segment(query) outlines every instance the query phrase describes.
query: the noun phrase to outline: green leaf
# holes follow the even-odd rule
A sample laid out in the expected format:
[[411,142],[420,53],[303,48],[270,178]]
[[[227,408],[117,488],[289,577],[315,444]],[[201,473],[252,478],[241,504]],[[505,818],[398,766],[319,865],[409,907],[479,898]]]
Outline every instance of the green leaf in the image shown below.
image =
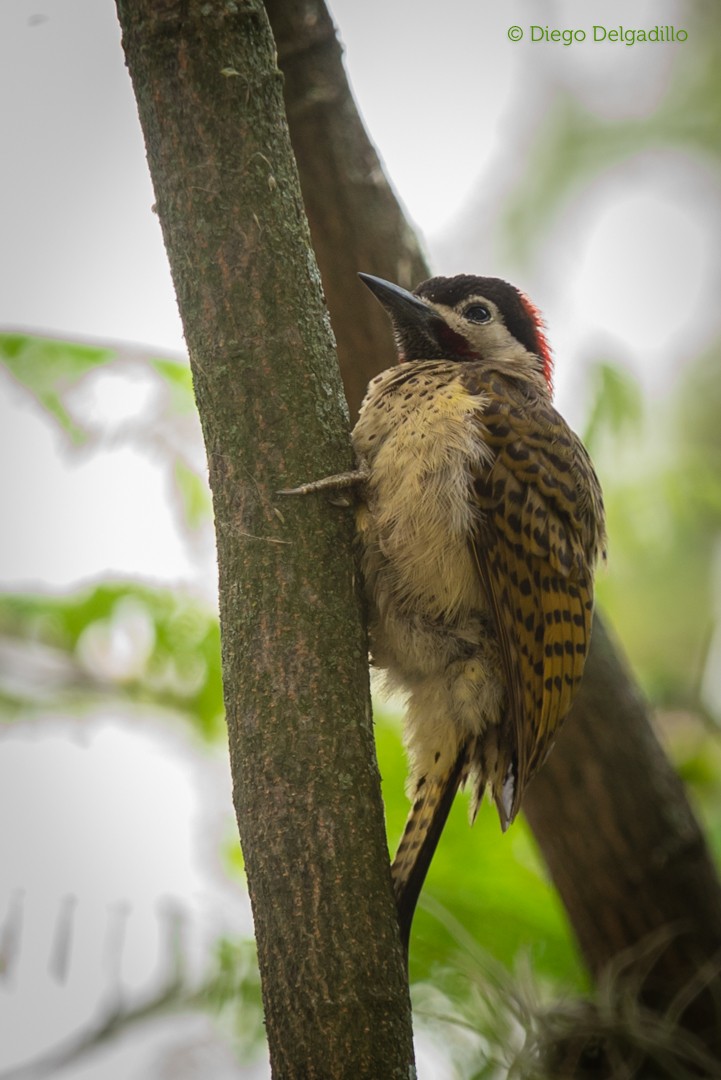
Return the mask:
[[170,407],[173,413],[182,414],[194,411],[196,407],[193,387],[191,370],[188,364],[165,359],[150,359],[150,364],[166,383],[171,395]]
[[265,1042],[260,976],[255,943],[252,939],[232,940],[224,937],[216,943],[213,969],[206,985],[199,995],[199,1003],[217,1015],[226,1014],[237,1044],[238,1059],[247,1062],[249,1057],[261,1053]]
[[600,438],[605,432],[617,436],[629,431],[637,431],[643,418],[643,400],[641,390],[635,377],[628,370],[606,361],[599,361],[594,365],[593,372],[596,388],[593,399],[593,404],[582,439],[592,454],[597,446]]
[[173,471],[175,485],[181,500],[184,518],[190,528],[195,529],[212,516],[212,502],[209,488],[206,480],[193,470],[180,458],[175,459]]
[[[164,707],[185,714],[205,738],[216,738],[224,731],[218,614],[179,590],[169,591],[131,583],[106,583],[65,596],[19,595],[0,596],[0,637],[25,650],[31,671],[34,653],[40,646],[70,660],[75,677],[48,688],[58,707],[103,695]],[[113,662],[113,641],[133,640],[138,646],[127,662],[127,646],[121,647],[121,663]],[[26,705],[31,706],[38,700],[46,703],[39,677],[26,690]],[[0,682],[0,701],[5,690]],[[17,689],[13,703],[18,703]]]
[[74,443],[79,444],[86,440],[88,433],[69,413],[64,402],[64,395],[90,371],[110,362],[116,357],[113,349],[73,343],[21,334],[0,334],[0,361],[15,379],[29,391],[43,407],[55,418]]

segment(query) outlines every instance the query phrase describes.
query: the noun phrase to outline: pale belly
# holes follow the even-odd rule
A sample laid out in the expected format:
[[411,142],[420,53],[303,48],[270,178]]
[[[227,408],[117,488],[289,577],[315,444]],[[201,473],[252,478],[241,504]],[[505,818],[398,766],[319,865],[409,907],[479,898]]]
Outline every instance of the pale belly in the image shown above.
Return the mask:
[[[372,662],[386,672],[391,685],[408,693],[406,736],[415,780],[432,768],[446,768],[455,758],[460,740],[479,735],[498,720],[504,694],[497,638],[471,546],[477,533],[474,503],[469,497],[474,475],[491,463],[491,453],[479,437],[479,427],[472,414],[481,411],[484,403],[446,385],[425,397],[417,393],[406,406],[404,396],[385,395],[374,410],[372,397],[365,405],[353,436],[356,453],[368,473],[365,503],[356,514],[369,607]],[[427,385],[432,390],[433,373],[429,369]]]
[[473,468],[478,466],[478,448],[468,437],[466,425],[460,425],[455,437],[441,442],[417,437],[425,428],[414,423],[415,436],[400,427],[389,433],[370,461],[366,504],[358,511],[357,524],[363,547],[363,569],[371,607],[371,629],[374,661],[410,685],[433,672],[440,672],[457,660],[472,655],[475,646],[488,632],[487,605],[470,544],[475,529],[474,512],[469,496]]
[[379,498],[359,512],[359,529],[363,542],[363,567],[370,608],[369,630],[373,664],[384,671],[390,688],[407,693],[405,735],[411,763],[410,789],[433,770],[449,770],[462,743],[469,737],[477,739],[500,719],[504,696],[498,641],[465,531],[449,529],[446,499],[422,499],[420,511],[412,499],[403,500],[408,512],[398,512],[398,498],[392,498],[387,506],[380,491]]

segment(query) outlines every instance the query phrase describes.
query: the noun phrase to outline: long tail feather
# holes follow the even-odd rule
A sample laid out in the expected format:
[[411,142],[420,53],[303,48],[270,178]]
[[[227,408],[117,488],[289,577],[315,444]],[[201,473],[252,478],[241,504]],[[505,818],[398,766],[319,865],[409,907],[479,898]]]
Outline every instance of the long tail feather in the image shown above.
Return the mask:
[[397,904],[402,943],[407,955],[413,917],[419,895],[434,853],[458,789],[465,777],[464,769],[467,765],[469,747],[463,744],[451,769],[447,773],[423,778],[419,782],[414,803],[409,815],[392,867],[392,875]]

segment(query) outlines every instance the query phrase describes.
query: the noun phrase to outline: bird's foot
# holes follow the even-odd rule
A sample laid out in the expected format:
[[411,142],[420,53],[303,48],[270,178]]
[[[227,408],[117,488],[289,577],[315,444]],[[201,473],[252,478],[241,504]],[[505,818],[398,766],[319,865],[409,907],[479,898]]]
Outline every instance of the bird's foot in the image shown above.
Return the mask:
[[319,492],[327,492],[334,493],[340,496],[331,500],[334,505],[345,506],[351,505],[352,500],[348,495],[354,489],[361,485],[366,481],[368,474],[366,469],[359,468],[355,470],[329,476],[300,485],[294,488],[281,490],[276,493],[283,496],[303,496]]

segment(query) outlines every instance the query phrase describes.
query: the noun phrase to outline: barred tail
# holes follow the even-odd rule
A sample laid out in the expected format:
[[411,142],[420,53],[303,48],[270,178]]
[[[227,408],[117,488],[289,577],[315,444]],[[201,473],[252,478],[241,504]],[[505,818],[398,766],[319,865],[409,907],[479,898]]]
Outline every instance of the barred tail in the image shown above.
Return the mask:
[[458,789],[466,778],[468,765],[468,744],[463,744],[451,769],[443,775],[422,777],[418,782],[415,800],[407,821],[392,867],[392,875],[398,910],[398,915],[402,942],[407,956],[412,922],[418,898],[434,853]]

